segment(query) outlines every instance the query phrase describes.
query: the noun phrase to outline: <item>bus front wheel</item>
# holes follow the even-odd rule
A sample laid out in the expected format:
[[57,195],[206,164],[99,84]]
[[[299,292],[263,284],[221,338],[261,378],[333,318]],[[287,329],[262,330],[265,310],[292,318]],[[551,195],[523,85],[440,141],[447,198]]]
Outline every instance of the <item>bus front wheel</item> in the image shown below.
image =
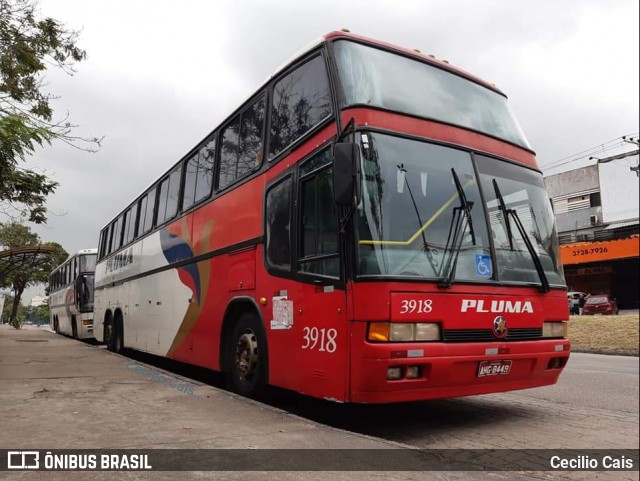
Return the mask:
[[78,339],[77,323],[74,315],[72,318],[72,338],[74,339]]
[[228,388],[234,392],[247,397],[258,397],[262,392],[266,383],[266,338],[256,317],[250,313],[244,313],[238,319],[229,338],[226,351],[227,355],[225,376]]

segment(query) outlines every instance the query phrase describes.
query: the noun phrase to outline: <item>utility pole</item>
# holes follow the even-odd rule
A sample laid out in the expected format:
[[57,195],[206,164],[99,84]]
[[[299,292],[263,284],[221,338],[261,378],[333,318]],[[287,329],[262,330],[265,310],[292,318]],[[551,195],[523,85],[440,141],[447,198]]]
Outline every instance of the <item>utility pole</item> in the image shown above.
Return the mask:
[[[632,156],[640,155],[640,149],[635,149],[637,150],[630,151],[600,159],[596,157],[590,157],[589,160],[596,160],[598,164],[602,164]],[[640,145],[637,137],[633,137],[627,138],[625,135],[621,138],[624,142],[632,144],[636,146]],[[636,173],[636,175],[640,178],[639,165],[629,167],[631,171]]]
[[[637,137],[634,138],[632,137],[628,139],[624,135],[622,138],[624,142],[639,146],[640,144]],[[640,177],[640,164],[635,165],[637,166],[630,166],[630,170],[634,172],[635,172],[637,177]]]

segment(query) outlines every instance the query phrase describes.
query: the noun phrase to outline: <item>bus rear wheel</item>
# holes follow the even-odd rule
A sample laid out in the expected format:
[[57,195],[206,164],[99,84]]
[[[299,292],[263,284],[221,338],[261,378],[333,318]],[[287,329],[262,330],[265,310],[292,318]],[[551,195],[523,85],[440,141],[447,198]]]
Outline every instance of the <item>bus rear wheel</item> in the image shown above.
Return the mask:
[[266,340],[258,320],[253,314],[245,313],[239,317],[226,346],[227,359],[225,376],[228,388],[232,391],[247,397],[257,397],[262,393],[266,384]]
[[123,328],[121,319],[118,316],[114,319],[110,320],[106,326],[106,330],[105,337],[107,344],[107,348],[111,351],[116,353],[120,353],[123,349]]

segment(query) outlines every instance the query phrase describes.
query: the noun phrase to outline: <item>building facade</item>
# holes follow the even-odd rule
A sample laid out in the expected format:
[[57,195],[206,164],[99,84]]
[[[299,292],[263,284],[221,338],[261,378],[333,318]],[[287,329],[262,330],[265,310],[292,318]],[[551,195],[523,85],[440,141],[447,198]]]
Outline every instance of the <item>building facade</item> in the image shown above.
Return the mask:
[[566,279],[569,290],[578,291],[594,294],[609,294],[616,298],[621,309],[637,309],[639,305],[639,262],[640,228],[638,218],[638,177],[626,164],[597,164],[545,177],[545,183],[554,209]]

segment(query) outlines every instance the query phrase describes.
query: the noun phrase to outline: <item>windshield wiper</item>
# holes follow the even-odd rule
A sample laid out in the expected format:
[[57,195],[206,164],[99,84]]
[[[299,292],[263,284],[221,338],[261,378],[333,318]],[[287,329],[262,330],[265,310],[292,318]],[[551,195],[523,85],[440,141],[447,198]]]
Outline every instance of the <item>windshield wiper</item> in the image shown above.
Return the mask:
[[[413,207],[416,214],[419,229],[421,229],[424,224],[420,215],[420,213],[413,195],[411,187],[406,177],[407,170],[402,163],[396,166],[402,175],[405,184],[408,190]],[[426,238],[425,231],[421,230],[421,235],[423,243],[423,247],[425,254],[434,273],[434,275],[437,271],[437,267],[434,262],[430,247],[428,243]]]
[[498,200],[499,208],[503,215],[506,225],[510,248],[512,251],[514,250],[512,233],[509,216],[513,218],[515,224],[529,252],[541,282],[541,286],[540,290],[545,293],[550,291],[550,285],[538,254],[535,250],[528,234],[516,210],[507,208],[495,177],[492,181],[497,200]]
[[448,256],[441,272],[442,277],[438,287],[445,288],[449,288],[453,285],[458,258],[465,232],[468,226],[472,241],[472,245],[476,245],[476,241],[471,214],[471,210],[474,203],[468,201],[465,194],[458,176],[454,168],[451,170],[460,203],[461,204],[453,209],[453,214],[445,247],[445,254],[449,248]]

